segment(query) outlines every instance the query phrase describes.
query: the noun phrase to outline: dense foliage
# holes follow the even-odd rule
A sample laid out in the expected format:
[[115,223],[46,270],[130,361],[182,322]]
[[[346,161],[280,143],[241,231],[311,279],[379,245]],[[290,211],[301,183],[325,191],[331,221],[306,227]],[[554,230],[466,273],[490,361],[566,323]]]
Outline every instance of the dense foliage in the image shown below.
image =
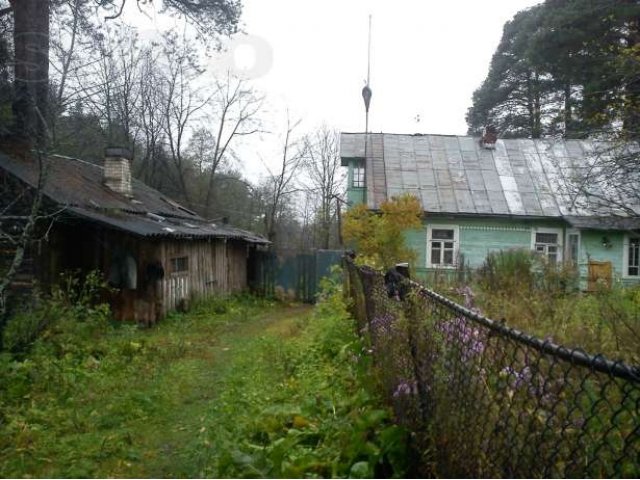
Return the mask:
[[287,307],[252,298],[215,299],[196,306],[189,314],[175,314],[151,330],[141,330],[132,325],[111,323],[105,306],[92,307],[78,296],[72,304],[56,299],[49,301],[51,317],[30,348],[0,353],[0,477],[341,477],[402,476],[405,470],[405,432],[392,424],[390,414],[373,392],[367,356],[356,338],[337,284],[329,284],[312,315],[307,306]]
[[520,12],[505,25],[502,39],[492,59],[488,75],[473,96],[473,104],[466,115],[470,134],[479,134],[485,125],[493,123],[503,137],[539,137],[557,135],[574,138],[596,133],[620,133],[637,138],[640,131],[640,5],[634,0],[548,0],[541,4]]
[[422,208],[418,199],[410,193],[381,202],[379,213],[370,211],[365,204],[356,205],[346,213],[343,226],[343,235],[346,242],[354,246],[357,254],[359,263],[374,265],[378,267],[389,267],[398,262],[411,262],[415,257],[415,252],[406,246],[403,233],[406,229],[413,229],[421,227]]
[[221,393],[204,421],[203,441],[208,447],[202,460],[201,473],[206,476],[225,477],[336,478],[402,477],[406,469],[406,440],[404,430],[392,424],[389,410],[382,408],[371,383],[370,370],[370,359],[356,337],[340,291],[335,283],[324,279],[324,293],[309,324],[299,319],[276,332],[279,338],[268,334],[237,348],[236,361],[222,373],[218,388]]
[[572,348],[581,348],[591,353],[602,353],[613,359],[622,359],[631,364],[639,364],[640,357],[640,290],[616,284],[609,290],[604,284],[597,292],[585,293],[578,291],[577,273],[571,265],[565,264],[561,266],[550,264],[536,254],[526,250],[513,249],[490,254],[468,289],[464,290],[468,301],[474,300],[483,313],[491,318],[505,320],[508,325]]
[[[594,354],[604,350],[610,358],[622,357],[637,366],[638,336],[634,347],[628,337],[634,332],[629,331],[616,335],[616,327],[605,309],[616,304],[620,311],[627,310],[626,317],[614,320],[631,320],[638,334],[637,302],[634,309],[630,290],[622,297],[615,291],[583,297],[544,287],[562,279],[561,270],[548,276],[539,258],[529,258],[527,251],[511,251],[494,255],[481,280],[482,292],[465,284],[458,291],[466,311],[426,291],[409,293],[402,302],[387,295],[382,273],[348,263],[349,289],[360,329],[368,337],[375,370],[400,423],[408,427],[415,453],[416,471],[422,478],[547,478],[600,477],[629,478],[638,476],[638,406],[640,390],[633,366],[602,370],[602,356]],[[491,316],[508,327],[491,328],[473,314],[497,306],[508,310],[509,317]],[[551,346],[550,341],[563,343],[570,348]],[[602,322],[597,331],[593,322],[600,316]],[[570,307],[581,309],[572,317]]]

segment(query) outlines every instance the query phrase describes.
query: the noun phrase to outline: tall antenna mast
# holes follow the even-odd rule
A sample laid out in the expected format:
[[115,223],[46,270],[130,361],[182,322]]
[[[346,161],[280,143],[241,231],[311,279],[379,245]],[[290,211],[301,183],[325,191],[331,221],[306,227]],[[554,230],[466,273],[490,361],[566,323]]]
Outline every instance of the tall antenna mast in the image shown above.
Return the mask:
[[370,81],[370,74],[371,52],[371,28],[372,16],[370,13],[369,18],[368,40],[368,53],[367,74],[367,85],[369,85]]
[[365,105],[366,118],[365,121],[365,133],[368,133],[369,129],[368,127],[369,113],[369,109],[372,92],[370,86],[370,75],[371,53],[371,26],[372,16],[370,13],[369,18],[368,41],[367,70],[367,78],[365,87],[362,90],[362,95]]
[[372,91],[369,85],[370,81],[371,40],[371,21],[372,17],[370,13],[369,18],[368,45],[367,66],[367,77],[366,84],[362,90],[362,95],[365,106],[365,140],[364,151],[365,173],[367,176],[366,169],[368,154],[369,132],[369,109]]

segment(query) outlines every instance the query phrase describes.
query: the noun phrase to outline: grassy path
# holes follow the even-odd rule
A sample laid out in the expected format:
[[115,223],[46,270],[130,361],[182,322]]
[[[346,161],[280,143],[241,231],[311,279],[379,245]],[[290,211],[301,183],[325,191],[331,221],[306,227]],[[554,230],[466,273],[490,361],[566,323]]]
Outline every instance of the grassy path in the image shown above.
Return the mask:
[[[251,345],[262,337],[270,336],[279,341],[301,334],[298,325],[306,324],[311,313],[311,306],[298,306],[293,307],[279,306],[264,309],[254,312],[243,312],[237,317],[221,323],[214,330],[194,328],[186,336],[191,351],[169,369],[159,383],[178,385],[169,411],[163,416],[150,421],[141,422],[135,429],[146,448],[143,462],[124,462],[124,468],[115,476],[142,477],[189,477],[201,474],[194,467],[201,463],[203,450],[210,445],[205,439],[211,412],[234,367],[247,353],[246,345]],[[122,467],[122,462],[116,462],[118,467]]]
[[314,311],[308,306],[285,306],[247,299],[201,305],[188,314],[174,315],[152,330],[140,331],[134,327],[72,322],[62,322],[38,342],[25,360],[0,356],[0,477],[196,477],[371,476],[375,470],[402,469],[402,432],[389,424],[388,414],[363,387],[362,367],[351,323],[339,301]]

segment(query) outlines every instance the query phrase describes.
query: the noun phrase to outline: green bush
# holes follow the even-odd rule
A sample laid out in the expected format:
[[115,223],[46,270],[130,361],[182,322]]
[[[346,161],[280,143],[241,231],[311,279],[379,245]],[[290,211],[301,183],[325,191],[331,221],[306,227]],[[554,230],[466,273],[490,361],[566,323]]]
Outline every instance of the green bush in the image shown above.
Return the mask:
[[93,271],[83,277],[77,272],[62,274],[59,282],[50,295],[37,294],[34,301],[20,309],[11,317],[7,321],[2,332],[2,346],[4,350],[16,353],[23,352],[41,335],[50,330],[49,334],[66,332],[72,335],[75,330],[90,330],[104,327],[110,317],[109,306],[98,302],[100,297],[108,288],[97,271]]
[[583,293],[578,290],[578,279],[576,269],[570,264],[557,265],[549,263],[541,256],[525,250],[509,250],[490,254],[476,276],[476,284],[472,287],[476,290],[478,306],[484,314],[492,318],[504,319],[507,324],[543,338],[548,338],[572,348],[582,348],[594,354],[603,353],[613,359],[621,358],[630,363],[639,362],[640,340],[640,289],[632,289],[615,286],[610,289],[603,288],[596,293]]
[[202,442],[212,447],[195,459],[200,467],[200,476],[229,477],[243,478],[248,477],[312,478],[343,477],[370,478],[375,476],[402,477],[406,471],[407,432],[393,424],[391,413],[373,393],[370,361],[354,331],[353,320],[349,317],[343,300],[338,272],[323,280],[318,302],[310,319],[298,324],[300,334],[285,340],[268,335],[242,346],[232,370],[226,372],[219,385],[220,397],[204,422]]
[[577,271],[570,263],[551,263],[543,256],[529,250],[518,248],[489,253],[483,264],[477,271],[477,283],[484,289],[488,291],[519,292],[528,291],[533,289],[549,293],[562,294],[576,290],[578,282]]
[[46,326],[23,354],[0,353],[0,477],[292,477],[403,476],[406,469],[406,432],[393,424],[391,412],[382,405],[372,386],[370,358],[363,350],[341,297],[339,280],[335,277],[322,292],[319,303],[311,315],[307,306],[287,308],[251,296],[196,302],[188,313],[174,313],[150,330],[132,324],[108,322],[106,313],[97,307],[72,309],[71,296],[60,294],[54,303],[64,315]]
[[518,289],[518,290],[531,288],[534,283],[534,277],[532,268],[534,264],[534,258],[530,251],[522,249],[510,249],[497,252],[490,252],[484,263],[477,273],[479,283],[484,289],[501,290]]

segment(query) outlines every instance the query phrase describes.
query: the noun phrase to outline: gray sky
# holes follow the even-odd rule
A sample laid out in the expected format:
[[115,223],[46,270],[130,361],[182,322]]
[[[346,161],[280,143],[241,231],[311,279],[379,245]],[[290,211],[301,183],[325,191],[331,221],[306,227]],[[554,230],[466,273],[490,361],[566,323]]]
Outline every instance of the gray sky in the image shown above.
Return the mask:
[[[309,130],[323,123],[342,131],[364,131],[364,110],[361,92],[367,73],[367,45],[368,15],[372,15],[371,85],[373,92],[370,113],[370,130],[376,132],[466,134],[465,113],[470,105],[472,94],[486,76],[491,57],[501,37],[503,25],[518,11],[536,4],[540,0],[398,0],[394,1],[334,0],[243,0],[243,25],[249,37],[235,39],[228,60],[238,68],[249,72],[256,87],[267,95],[268,108],[264,115],[266,129],[276,132],[285,130],[285,109],[290,109],[292,117],[304,119],[299,131]],[[243,150],[243,170],[250,179],[256,180],[268,165],[276,165],[278,153],[278,136],[274,134],[253,139]],[[153,29],[172,24],[154,15],[152,19],[135,21],[141,28]]]

